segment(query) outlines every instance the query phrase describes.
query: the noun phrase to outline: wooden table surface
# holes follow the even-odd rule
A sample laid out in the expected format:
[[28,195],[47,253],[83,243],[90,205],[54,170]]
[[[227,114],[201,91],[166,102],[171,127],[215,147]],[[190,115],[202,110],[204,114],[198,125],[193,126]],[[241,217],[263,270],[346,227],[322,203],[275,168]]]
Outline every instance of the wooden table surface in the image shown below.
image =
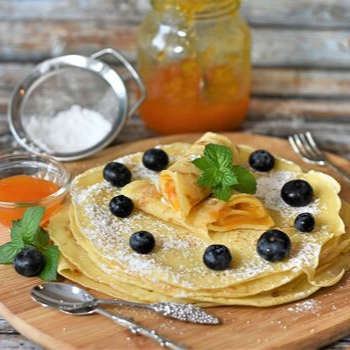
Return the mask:
[[[244,0],[241,13],[251,26],[253,35],[253,64],[252,99],[247,119],[242,128],[246,132],[283,137],[295,132],[311,130],[323,148],[350,159],[350,0]],[[104,47],[112,47],[122,50],[131,61],[135,62],[135,40],[140,20],[149,9],[149,0],[0,0],[0,153],[14,142],[9,134],[5,116],[11,92],[17,82],[29,72],[35,64],[49,57],[69,53],[90,54]],[[40,348],[22,337],[0,316],[0,350]],[[115,143],[123,143],[156,135],[148,130],[137,115],[131,118]],[[329,349],[350,347],[350,337],[330,346]]]

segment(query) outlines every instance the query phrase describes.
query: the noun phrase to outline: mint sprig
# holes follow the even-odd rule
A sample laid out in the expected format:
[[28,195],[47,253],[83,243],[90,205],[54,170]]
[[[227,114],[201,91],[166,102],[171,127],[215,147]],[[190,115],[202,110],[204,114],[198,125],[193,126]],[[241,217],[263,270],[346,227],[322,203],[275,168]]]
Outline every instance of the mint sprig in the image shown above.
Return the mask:
[[44,280],[49,281],[53,281],[57,279],[57,270],[59,258],[59,249],[50,240],[49,234],[40,226],[45,210],[45,207],[35,206],[37,207],[31,207],[26,210],[21,220],[13,221],[13,225],[10,232],[11,237],[11,241],[0,246],[0,264],[12,264],[17,254],[23,249],[29,247],[34,247],[40,251],[44,255],[45,261],[45,266],[39,277]]
[[233,165],[233,155],[231,150],[228,146],[213,144],[207,144],[205,148],[203,156],[192,161],[193,164],[202,171],[201,175],[198,180],[198,184],[201,186],[210,188],[213,192],[214,197],[224,201],[228,201],[234,190],[242,193],[255,194],[257,186],[255,177],[246,169],[244,167]]

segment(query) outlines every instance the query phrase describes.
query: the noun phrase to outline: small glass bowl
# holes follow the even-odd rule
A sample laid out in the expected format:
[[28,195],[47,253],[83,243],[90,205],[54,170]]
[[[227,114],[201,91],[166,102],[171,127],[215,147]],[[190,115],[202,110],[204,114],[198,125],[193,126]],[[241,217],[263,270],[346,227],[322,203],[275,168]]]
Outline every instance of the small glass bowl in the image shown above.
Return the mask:
[[13,176],[26,175],[50,181],[58,185],[59,189],[55,192],[35,202],[27,202],[23,201],[19,202],[0,201],[0,222],[9,227],[13,225],[11,221],[21,219],[26,208],[34,206],[45,206],[46,208],[42,224],[46,222],[48,219],[60,206],[69,189],[70,181],[70,172],[64,165],[53,159],[45,156],[22,154],[20,155],[13,155],[0,157],[0,180]]

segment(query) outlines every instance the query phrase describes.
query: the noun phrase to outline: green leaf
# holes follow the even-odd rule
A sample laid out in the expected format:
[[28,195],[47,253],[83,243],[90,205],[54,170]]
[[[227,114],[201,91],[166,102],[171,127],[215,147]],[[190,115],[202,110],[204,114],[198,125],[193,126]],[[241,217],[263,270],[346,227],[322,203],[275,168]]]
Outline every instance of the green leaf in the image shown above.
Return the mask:
[[53,245],[52,245],[44,252],[45,262],[45,266],[42,272],[41,272],[39,276],[42,280],[49,281],[55,281],[57,278],[57,271],[59,259],[59,250],[57,246]]
[[213,189],[213,193],[214,197],[223,201],[227,201],[230,199],[232,191],[230,187],[224,186],[220,186]]
[[234,185],[237,185],[239,182],[236,175],[235,174],[232,170],[232,168],[227,168],[222,171],[223,176],[221,182],[222,186],[226,186],[230,187]]
[[205,157],[201,157],[192,161],[193,164],[198,168],[203,171],[212,166],[210,164]]
[[196,167],[200,169],[202,173],[197,182],[201,186],[210,188],[213,192],[214,197],[228,202],[234,188],[238,192],[253,194],[256,192],[256,180],[249,170],[239,166],[233,166],[233,155],[231,150],[228,146],[213,144],[209,144],[205,146],[204,155],[192,162]]
[[39,227],[31,242],[34,246],[40,250],[47,248],[47,247],[50,242],[50,237],[48,233],[43,229],[40,227]]
[[45,207],[39,206],[35,206],[37,207],[29,207],[25,212],[22,218],[21,222],[22,234],[23,240],[27,243],[31,243],[39,227],[45,211]]
[[21,228],[21,224],[20,220],[14,220],[13,223],[10,233],[11,235],[11,239],[12,243],[13,243],[19,247],[24,248],[25,246],[23,241]]
[[230,148],[226,146],[213,144],[208,144],[205,148],[204,155],[207,160],[212,167],[222,168],[220,169],[226,168],[232,166],[233,161],[233,157],[232,152]]
[[201,186],[208,187],[212,187],[218,185],[221,181],[222,175],[219,169],[215,168],[208,168],[203,172],[201,176],[198,180],[197,183]]
[[232,187],[237,191],[243,193],[251,194],[255,194],[257,189],[257,183],[255,178],[252,173],[248,170],[242,167],[236,166],[234,168],[233,166],[233,171],[236,176],[238,180],[238,184],[237,184]]
[[23,247],[19,246],[13,242],[9,242],[7,243],[6,243],[0,247],[0,264],[12,264],[15,257],[21,250],[22,248]]

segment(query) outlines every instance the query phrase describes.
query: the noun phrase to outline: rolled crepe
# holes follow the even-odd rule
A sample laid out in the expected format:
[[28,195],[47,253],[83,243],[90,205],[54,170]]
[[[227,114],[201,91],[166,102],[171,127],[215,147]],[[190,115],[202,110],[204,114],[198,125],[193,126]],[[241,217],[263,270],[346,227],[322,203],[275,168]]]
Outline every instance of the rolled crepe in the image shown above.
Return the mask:
[[208,198],[194,208],[191,212],[186,221],[186,225],[193,227],[204,227],[208,231],[224,232],[239,229],[267,229],[273,226],[274,222],[261,201],[253,195],[240,193],[232,195],[228,202],[226,202],[213,198]]
[[185,219],[173,210],[169,204],[158,191],[155,185],[146,180],[139,180],[126,185],[122,190],[122,194],[132,199],[135,207],[140,210],[170,223],[176,224],[184,227],[195,234],[209,238],[211,232],[224,232],[239,229],[267,229],[273,226],[274,222],[260,200],[252,195],[246,194],[233,194],[228,202],[221,201],[214,198],[208,198],[204,200],[199,204],[192,208],[191,212]]
[[206,133],[205,135],[195,142],[185,154],[183,157],[182,157],[167,169],[161,172],[159,178],[159,187],[162,195],[167,201],[172,209],[177,213],[185,220],[192,208],[210,195],[211,191],[210,189],[197,184],[198,178],[200,177],[201,171],[191,162],[195,159],[203,155],[205,146],[210,143],[227,146],[232,150],[234,161],[238,163],[238,153],[237,149],[227,137],[211,133]]

